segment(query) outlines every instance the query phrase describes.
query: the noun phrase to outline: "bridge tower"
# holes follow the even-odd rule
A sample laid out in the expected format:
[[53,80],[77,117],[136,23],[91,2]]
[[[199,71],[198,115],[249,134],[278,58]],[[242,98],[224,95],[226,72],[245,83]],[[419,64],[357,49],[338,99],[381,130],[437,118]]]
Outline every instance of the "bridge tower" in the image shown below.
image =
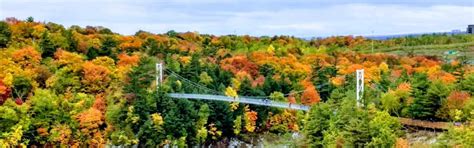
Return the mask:
[[156,66],[156,80],[157,88],[162,84],[163,80],[163,63],[157,63]]
[[356,77],[357,81],[356,84],[357,106],[360,107],[361,105],[361,100],[363,95],[364,89],[364,69],[358,69],[360,70],[356,70]]

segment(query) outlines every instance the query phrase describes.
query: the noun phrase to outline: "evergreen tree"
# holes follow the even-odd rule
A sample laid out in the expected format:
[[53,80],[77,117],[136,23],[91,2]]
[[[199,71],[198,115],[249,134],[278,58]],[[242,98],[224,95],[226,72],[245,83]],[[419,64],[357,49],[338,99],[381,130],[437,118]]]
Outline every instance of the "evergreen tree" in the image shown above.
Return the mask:
[[394,145],[397,139],[401,134],[401,125],[396,117],[392,117],[386,112],[377,110],[373,104],[368,105],[367,108],[358,108],[355,104],[355,99],[346,98],[339,104],[335,104],[331,102],[327,103],[319,103],[312,107],[306,120],[304,133],[307,135],[307,140],[311,147],[320,147],[324,146],[335,147],[389,147]]
[[34,18],[31,16],[30,16],[25,20],[30,23],[34,22]]
[[208,132],[206,127],[205,127],[208,122],[208,119],[210,114],[210,110],[208,105],[206,104],[204,104],[200,106],[198,114],[198,120],[196,124],[197,133],[196,138],[198,143],[201,144],[205,142],[207,138],[207,134]]
[[409,110],[410,112],[410,116],[414,118],[421,119],[426,119],[430,118],[434,116],[435,112],[436,111],[432,108],[436,106],[436,100],[428,98],[427,93],[428,88],[429,86],[429,82],[426,74],[415,73],[411,82],[413,91],[412,94],[414,98],[414,100],[413,105],[412,103]]
[[155,56],[160,53],[164,54],[165,53],[163,47],[160,47],[161,43],[160,45],[156,40],[157,39],[151,38],[147,38],[145,42],[144,42],[142,46],[144,52],[145,51],[148,55],[153,56]]
[[197,109],[194,108],[194,103],[188,100],[183,99],[179,99],[175,101],[176,106],[170,106],[168,111],[165,113],[164,122],[165,120],[164,127],[166,131],[166,135],[174,138],[172,139],[178,139],[182,137],[186,137],[186,143],[192,145],[197,143],[197,140],[195,136],[197,132],[195,125],[198,118],[198,114]]
[[4,48],[7,47],[8,44],[11,38],[11,31],[8,24],[4,21],[0,21],[0,48]]
[[[148,90],[155,79],[155,62],[152,58],[144,57],[140,59],[138,66],[134,67],[129,74],[130,79],[128,84],[124,88],[125,93],[133,94],[134,97],[131,103],[133,104],[136,114],[142,119],[147,119],[151,112],[153,108],[149,107],[151,106],[157,105],[150,101],[153,95],[148,93],[147,89]],[[141,125],[147,120],[141,120],[137,124]],[[139,127],[134,127],[136,133]]]
[[[240,116],[242,113],[237,110],[233,112],[230,108],[228,102],[214,101],[208,103],[211,111],[209,116],[208,123],[214,123],[217,129],[221,130],[222,132],[222,137],[233,137],[234,135],[233,129],[233,124],[235,119],[237,115],[235,115],[240,113]],[[221,138],[217,139],[215,140],[220,140]]]
[[72,31],[73,31],[72,29],[68,29],[63,32],[63,35],[66,39],[68,46],[68,48],[66,50],[73,52],[77,51],[77,48],[78,42],[74,39]]
[[118,44],[118,42],[111,36],[106,36],[103,41],[102,44],[101,50],[98,51],[98,55],[101,56],[108,56],[114,59],[115,61],[117,57],[115,53],[116,47]]
[[255,88],[251,86],[251,81],[248,79],[244,79],[241,83],[240,88],[238,93],[240,94],[238,95],[247,96],[265,96],[265,93],[259,88]]
[[56,48],[52,42],[50,38],[50,35],[48,31],[46,31],[41,35],[40,47],[42,51],[42,57],[44,58],[49,57],[53,57],[55,52],[56,52]]
[[87,54],[86,55],[89,60],[91,60],[99,56],[98,49],[97,49],[93,47],[89,47],[87,50]]
[[331,108],[333,106],[329,103],[319,103],[315,105],[314,105],[309,112],[307,117],[306,120],[307,121],[305,125],[304,132],[307,137],[306,137],[311,147],[322,147],[323,145],[323,140],[325,131],[329,128],[330,124],[330,119],[334,116],[334,112]]
[[[199,74],[202,68],[201,67],[200,60],[199,62],[200,56],[197,54],[193,54],[191,58],[191,59],[190,63],[182,68],[181,71],[180,75],[192,81],[193,82],[199,82]],[[196,89],[195,87],[194,89]]]
[[12,97],[16,99],[20,99],[24,102],[29,92],[32,91],[33,87],[31,83],[31,80],[26,77],[22,76],[18,76],[20,77],[15,77],[13,81]]
[[330,84],[330,78],[335,76],[337,73],[337,71],[335,67],[315,67],[313,71],[313,83],[316,87],[322,100],[324,101],[328,99],[329,99],[331,93],[334,88],[335,87]]
[[173,38],[177,36],[178,34],[176,31],[172,30],[169,31],[165,34],[170,37],[174,37]]
[[377,84],[376,89],[378,89],[383,92],[387,92],[392,83],[389,79],[389,73],[382,73],[381,75],[381,79]]
[[462,89],[467,91],[471,93],[472,94],[474,94],[474,74],[470,74],[466,76],[465,75],[465,79],[461,81],[461,87]]

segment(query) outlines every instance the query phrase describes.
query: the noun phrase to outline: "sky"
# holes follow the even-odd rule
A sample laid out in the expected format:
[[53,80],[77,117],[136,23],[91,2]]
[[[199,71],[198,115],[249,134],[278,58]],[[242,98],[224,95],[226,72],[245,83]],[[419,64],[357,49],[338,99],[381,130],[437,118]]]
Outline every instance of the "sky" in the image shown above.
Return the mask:
[[87,26],[103,26],[109,28],[114,32],[126,35],[131,35],[140,30],[156,33],[164,33],[170,30],[174,30],[178,32],[195,31],[205,34],[225,35],[230,34],[260,36],[287,35],[301,37],[320,37],[342,35],[384,35],[433,32],[445,32],[457,29],[464,31],[468,24],[474,24],[474,0],[399,0],[395,1],[383,0],[0,0],[0,18],[13,17],[20,19],[25,19],[30,16],[34,17],[36,21],[52,22],[64,25],[66,28],[72,25]]

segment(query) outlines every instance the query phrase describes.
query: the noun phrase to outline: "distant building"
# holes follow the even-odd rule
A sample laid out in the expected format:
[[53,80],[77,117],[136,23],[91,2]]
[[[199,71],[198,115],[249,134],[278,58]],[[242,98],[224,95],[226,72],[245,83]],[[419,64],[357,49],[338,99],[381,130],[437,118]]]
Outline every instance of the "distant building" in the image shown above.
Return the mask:
[[467,32],[469,34],[474,34],[474,25],[468,25]]
[[450,32],[454,34],[458,34],[462,33],[462,31],[458,29],[454,30],[453,30]]

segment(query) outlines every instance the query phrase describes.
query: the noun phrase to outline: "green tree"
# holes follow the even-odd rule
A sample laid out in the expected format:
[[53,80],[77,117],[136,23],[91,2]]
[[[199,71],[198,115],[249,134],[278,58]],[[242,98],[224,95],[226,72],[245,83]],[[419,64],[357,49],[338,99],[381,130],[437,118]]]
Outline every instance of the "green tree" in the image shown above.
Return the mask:
[[197,122],[196,125],[197,133],[196,138],[198,143],[201,144],[205,142],[207,138],[207,134],[208,132],[205,126],[207,124],[210,113],[210,110],[208,105],[206,104],[202,104],[200,108],[198,114],[199,117]]
[[4,48],[7,47],[8,43],[10,42],[11,36],[11,31],[9,25],[4,21],[0,21],[0,48]]
[[242,130],[242,116],[238,115],[240,116],[237,116],[233,123],[234,123],[233,126],[233,133],[238,136]]
[[389,147],[394,145],[396,140],[401,134],[400,130],[401,126],[397,118],[391,117],[386,111],[378,111],[373,104],[369,104],[366,108],[358,108],[354,99],[345,98],[340,104],[328,103],[319,103],[312,107],[306,119],[305,128],[304,132],[311,147],[332,146],[343,146],[356,147],[360,146],[385,147]]
[[[26,136],[31,136],[31,143],[42,144],[53,142],[49,137],[45,135],[54,125],[58,125],[64,123],[75,125],[79,124],[73,119],[70,110],[66,110],[69,104],[66,100],[61,98],[56,94],[52,91],[48,90],[37,89],[34,94],[30,99],[31,108],[29,111],[29,115],[35,115],[31,117],[31,123],[30,131],[28,131]],[[80,107],[87,108],[85,105]],[[77,113],[82,110],[77,110],[76,114]]]
[[21,143],[26,143],[26,139],[23,138],[25,133],[29,128],[31,123],[31,119],[28,113],[28,106],[24,105],[18,105],[11,100],[7,100],[3,105],[0,105],[0,122],[1,120],[0,129],[0,145],[6,147],[13,147],[18,145]]
[[165,53],[162,44],[158,43],[158,41],[156,39],[152,38],[147,38],[145,42],[143,43],[142,47],[144,51],[145,52],[149,55],[151,56],[155,56],[160,53]]
[[169,107],[167,112],[165,114],[164,121],[165,119],[164,128],[166,131],[166,135],[174,140],[180,139],[182,137],[186,137],[186,144],[196,144],[197,142],[195,135],[197,135],[197,129],[195,128],[196,120],[198,119],[198,115],[197,110],[192,106],[194,105],[192,101],[181,99],[175,100],[175,105]]
[[[149,93],[149,89],[152,83],[155,79],[155,60],[151,58],[147,57],[142,57],[139,62],[138,66],[134,67],[129,74],[129,82],[124,88],[124,92],[127,93],[132,94],[133,98],[133,102],[131,102],[134,107],[134,113],[136,113],[140,119],[148,119],[150,114],[150,113],[156,104],[152,102],[153,95]],[[146,120],[141,120],[136,124],[143,125]],[[137,132],[139,127],[134,127],[135,132]]]
[[42,51],[42,57],[44,58],[49,57],[53,57],[55,52],[56,52],[56,48],[52,42],[50,37],[50,33],[48,31],[44,31],[46,32],[43,32],[42,37],[41,35],[40,47]]
[[[443,99],[444,99],[448,96],[452,89],[452,85],[446,84],[440,81],[434,81],[429,85],[427,91],[426,89],[426,94],[420,94],[414,97],[418,97],[420,98],[416,98],[411,106],[411,113],[413,117],[423,119],[433,119],[435,116],[435,114],[438,109],[441,105]],[[419,93],[416,89],[414,93]]]
[[401,137],[401,132],[400,130],[402,127],[397,118],[390,116],[389,112],[383,111],[377,111],[374,105],[372,103],[372,106],[369,106],[369,119],[370,117],[369,126],[370,132],[369,132],[371,139],[369,143],[367,143],[367,146],[372,147],[380,147],[378,146],[387,147],[392,146],[395,144],[396,140],[400,135]]
[[28,94],[32,89],[33,88],[31,80],[27,77],[23,76],[18,76],[20,77],[14,77],[13,84],[12,94],[15,99],[20,99],[24,102]]
[[176,31],[172,30],[169,31],[165,34],[168,35],[170,37],[176,37],[178,34]]
[[463,90],[467,90],[468,91],[472,94],[474,94],[474,74],[469,74],[471,75],[467,75],[465,79],[461,81],[461,86]]
[[62,94],[66,92],[67,91],[75,92],[80,90],[81,88],[81,82],[78,73],[73,72],[71,68],[67,67],[65,67],[56,71],[52,77],[48,78],[46,86],[53,91],[58,94]]
[[[465,124],[458,126],[451,125],[448,130],[448,131],[443,133],[439,136],[439,140],[437,144],[442,147],[474,147],[474,118],[471,118]],[[472,117],[474,117],[474,111],[470,113]]]
[[103,41],[102,44],[101,50],[98,51],[99,56],[108,56],[114,59],[115,60],[117,59],[116,54],[116,48],[118,44],[118,42],[111,36],[106,36]]
[[313,83],[316,87],[320,96],[323,101],[329,99],[330,95],[334,88],[335,87],[330,84],[330,78],[336,76],[337,72],[335,67],[315,67],[313,71]]
[[[214,123],[216,128],[222,131],[222,137],[231,137],[235,135],[233,125],[234,125],[234,121],[237,115],[232,113],[236,113],[232,111],[231,111],[229,106],[227,102],[215,101],[208,103],[211,111],[209,116],[208,123]],[[223,138],[219,138],[218,140],[222,139]]]
[[202,72],[199,76],[199,82],[204,84],[208,85],[213,82],[212,76],[211,78],[207,73],[208,72]]
[[108,28],[102,28],[99,30],[99,34],[106,34],[110,35],[114,33]]
[[34,22],[34,18],[31,16],[30,16],[25,20],[30,23]]
[[331,103],[325,103],[321,102],[313,106],[306,117],[306,121],[307,121],[305,124],[304,133],[308,141],[307,141],[311,147],[321,147],[323,146],[324,134],[329,127],[330,126],[335,124],[330,124],[330,120],[334,115],[333,108],[332,110],[333,106]]
[[389,92],[382,94],[382,95],[380,99],[383,109],[390,113],[397,115],[398,115],[398,112],[402,106],[400,100],[401,99],[397,96],[396,96],[394,92]]
[[426,94],[429,86],[429,83],[428,78],[426,74],[415,73],[412,80],[411,81],[413,91],[412,94],[413,98],[414,96],[414,101],[409,107],[409,115],[414,118],[422,119],[426,119],[431,117],[430,116],[434,115],[434,111],[430,109],[436,105],[436,103],[429,99]]
[[73,52],[77,51],[78,43],[78,41],[74,38],[73,34],[73,30],[72,29],[68,29],[62,32],[62,37],[63,35],[66,39],[66,44],[68,44],[68,48],[64,49],[72,52]]
[[152,82],[154,82],[155,78],[155,67],[156,61],[152,58],[145,56],[141,58],[139,63],[138,66],[134,67],[130,73],[128,75],[130,79],[128,84],[124,87],[124,91],[127,92],[133,93],[137,93],[136,95],[142,94],[146,94],[146,90],[151,86]]
[[163,119],[160,114],[154,113],[156,114],[151,114],[150,116],[144,123],[140,128],[140,129],[137,134],[137,138],[138,136],[140,141],[140,146],[145,147],[156,147],[161,144],[166,139],[165,132],[164,128],[163,127],[164,122]]
[[91,46],[91,48],[90,46],[87,50],[87,54],[86,55],[89,60],[93,59],[99,56],[98,50],[100,49],[97,49]]
[[270,97],[270,99],[277,101],[287,101],[283,93],[276,91],[272,93],[271,93],[269,97]]

